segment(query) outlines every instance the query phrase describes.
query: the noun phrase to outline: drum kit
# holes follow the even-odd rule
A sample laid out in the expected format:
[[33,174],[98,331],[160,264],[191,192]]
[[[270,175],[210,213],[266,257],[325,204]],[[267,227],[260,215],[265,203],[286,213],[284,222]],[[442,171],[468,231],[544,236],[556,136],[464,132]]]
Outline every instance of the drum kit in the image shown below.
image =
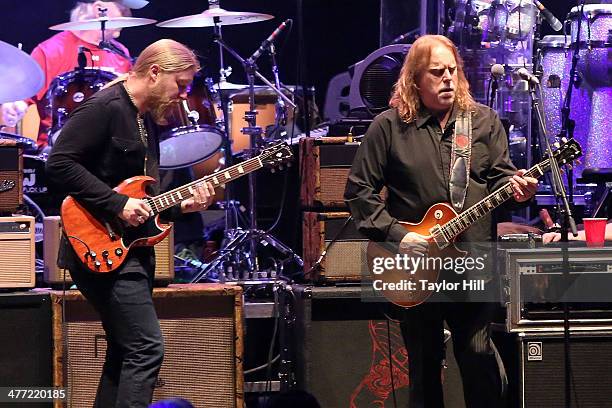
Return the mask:
[[[217,163],[231,164],[233,154],[240,153],[248,158],[257,155],[256,149],[267,141],[262,129],[256,125],[255,94],[255,76],[265,83],[266,87],[258,86],[258,92],[263,89],[272,90],[277,104],[283,108],[295,106],[286,91],[281,92],[277,69],[274,65],[275,85],[270,82],[256,70],[255,59],[265,51],[275,53],[269,37],[258,50],[255,58],[243,59],[222,40],[221,26],[252,23],[273,19],[272,15],[253,12],[228,11],[219,7],[218,0],[209,0],[209,9],[199,14],[185,16],[158,23],[159,28],[193,28],[214,27],[215,40],[219,45],[219,57],[221,61],[221,81],[216,85],[198,73],[188,93],[188,99],[177,105],[169,115],[167,129],[160,137],[160,170],[190,169],[196,172],[204,168],[209,172],[219,169]],[[69,115],[84,101],[117,76],[112,72],[85,67],[79,60],[79,67],[58,76],[52,81],[46,93],[51,123],[48,140],[51,149]],[[31,57],[15,47],[0,41],[0,103],[21,100],[35,95],[44,85],[44,76],[40,67]],[[44,178],[45,153],[39,154],[36,143],[30,139],[16,134],[1,132],[0,137],[17,140],[25,150],[24,171],[24,193],[31,195],[37,211],[43,215],[56,215],[58,202],[45,200],[48,192]],[[252,272],[257,262],[248,250],[254,248],[252,241],[256,239],[289,254],[297,263],[302,261],[290,249],[273,237],[257,229],[254,208],[254,181],[251,176],[250,188],[251,220],[247,229],[240,228],[238,219],[226,222],[226,238],[234,244],[234,248],[225,248],[225,253],[242,245],[247,247],[246,261]],[[105,38],[105,30],[133,27],[156,23],[155,20],[131,17],[107,17],[102,9],[99,18],[53,25],[50,29],[63,31],[100,30],[103,36],[99,48],[126,56]],[[225,80],[228,70],[224,68],[223,49],[240,61],[247,71],[250,86],[231,84]],[[245,128],[235,114],[230,113],[222,95],[243,94],[248,91],[250,106],[244,112]],[[228,208],[234,203],[226,192],[226,217],[231,218],[236,211]],[[213,167],[201,166],[210,160],[215,160]],[[221,281],[227,277],[222,272],[216,275]],[[282,119],[273,115],[272,120],[277,123]],[[48,205],[54,208],[42,208]]]
[[[585,152],[584,163],[574,167],[572,183],[578,181],[584,168],[612,168],[612,137],[608,134],[612,123],[610,112],[612,104],[612,62],[609,57],[612,47],[612,4],[591,4],[572,7],[563,24],[546,12],[538,12],[544,8],[537,0],[456,0],[454,20],[447,33],[457,44],[465,61],[465,69],[473,94],[478,101],[492,106],[509,125],[509,140],[511,157],[517,165],[528,165],[531,161],[531,146],[536,144],[531,141],[531,103],[528,83],[517,75],[517,70],[523,67],[537,74],[542,74],[541,98],[547,133],[550,139],[555,139],[568,129],[564,115],[579,124],[571,130]],[[501,64],[506,68],[495,100],[490,100],[488,91],[495,80],[490,73],[493,64]],[[555,31],[564,30],[564,35],[552,35],[539,38],[539,27],[543,16]],[[573,56],[577,56],[575,67],[572,73]],[[537,58],[533,59],[535,49]]]

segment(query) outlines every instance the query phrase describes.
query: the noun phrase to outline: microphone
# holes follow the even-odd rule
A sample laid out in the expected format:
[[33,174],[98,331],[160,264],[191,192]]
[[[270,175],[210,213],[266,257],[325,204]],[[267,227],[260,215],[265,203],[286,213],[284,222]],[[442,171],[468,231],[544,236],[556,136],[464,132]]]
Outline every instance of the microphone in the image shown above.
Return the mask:
[[190,110],[190,109],[186,100],[182,100],[183,109],[184,109],[187,115],[187,119],[195,126],[197,125],[200,117],[199,112],[195,110]]
[[392,40],[389,44],[389,45],[401,43],[405,40],[411,37],[416,37],[414,36],[419,34],[420,28],[419,28],[412,30],[398,36]]
[[276,38],[286,27],[288,25],[292,23],[292,19],[287,19],[278,26],[267,39],[262,42],[260,46],[247,60],[250,63],[254,63],[266,50],[269,46]]
[[558,32],[562,30],[563,26],[561,22],[538,0],[533,0],[535,5],[540,11],[548,23],[554,31]]
[[532,85],[539,85],[540,83],[539,79],[535,76],[527,71],[524,67],[520,68],[516,72],[519,76],[521,79],[525,80]]
[[498,86],[498,80],[502,79],[505,74],[505,69],[503,65],[499,64],[494,64],[491,68],[491,77],[492,81],[491,86],[491,92],[489,102],[489,106],[493,108],[494,101]]
[[79,69],[85,69],[87,65],[87,59],[85,53],[85,49],[87,48],[83,46],[79,46],[78,49],[78,59],[77,57],[78,65]]

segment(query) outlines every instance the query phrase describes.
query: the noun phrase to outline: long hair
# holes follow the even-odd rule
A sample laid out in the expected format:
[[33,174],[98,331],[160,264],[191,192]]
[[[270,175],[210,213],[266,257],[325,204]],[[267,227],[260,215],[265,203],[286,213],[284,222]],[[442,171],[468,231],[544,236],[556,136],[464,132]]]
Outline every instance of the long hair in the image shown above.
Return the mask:
[[417,39],[412,45],[405,59],[400,72],[399,78],[394,87],[394,91],[389,103],[392,107],[397,108],[400,116],[405,122],[411,122],[415,120],[418,112],[421,107],[421,101],[416,85],[420,77],[428,69],[432,49],[437,45],[441,45],[447,47],[454,55],[457,65],[458,83],[456,84],[455,99],[455,103],[462,109],[468,111],[473,110],[475,102],[469,91],[469,84],[465,76],[463,68],[463,61],[460,56],[456,47],[448,38],[440,35],[426,35]]
[[[138,57],[130,72],[135,73],[137,77],[142,77],[146,75],[151,65],[155,64],[159,65],[162,71],[171,72],[178,72],[193,68],[196,72],[200,70],[200,64],[196,55],[193,51],[184,45],[176,41],[169,39],[161,39],[151,44],[144,49]],[[129,73],[125,73],[120,75],[115,79],[104,85],[103,89],[107,88],[128,79]]]
[[155,64],[159,66],[163,71],[170,72],[178,72],[194,68],[195,72],[200,70],[200,65],[196,54],[190,49],[184,45],[176,41],[169,39],[161,39],[147,46],[140,54],[130,71],[141,77],[146,75],[150,67]]

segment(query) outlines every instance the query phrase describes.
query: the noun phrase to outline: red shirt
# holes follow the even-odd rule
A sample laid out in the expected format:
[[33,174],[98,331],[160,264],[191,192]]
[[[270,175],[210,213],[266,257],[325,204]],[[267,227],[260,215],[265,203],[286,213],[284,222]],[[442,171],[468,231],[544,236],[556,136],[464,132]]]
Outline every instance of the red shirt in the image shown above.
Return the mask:
[[[101,49],[96,45],[84,41],[69,31],[63,31],[36,46],[31,54],[41,67],[45,76],[45,85],[32,100],[37,106],[41,121],[37,144],[43,148],[47,143],[47,132],[51,125],[51,117],[46,107],[48,103],[45,97],[50,84],[57,76],[73,70],[78,66],[78,50],[80,45],[90,49],[91,53],[86,52],[87,60],[87,67],[98,68],[113,72],[117,75],[128,72],[131,67],[131,61],[113,53]],[[111,41],[127,55],[129,55],[127,48],[115,40]]]

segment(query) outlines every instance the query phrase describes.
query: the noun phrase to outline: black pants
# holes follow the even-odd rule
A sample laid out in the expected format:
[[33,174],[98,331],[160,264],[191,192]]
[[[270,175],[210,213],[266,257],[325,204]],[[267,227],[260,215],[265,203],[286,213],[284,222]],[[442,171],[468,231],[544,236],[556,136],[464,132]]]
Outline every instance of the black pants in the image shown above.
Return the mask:
[[79,289],[100,315],[107,341],[106,357],[96,396],[94,407],[107,408],[115,407],[119,408],[128,407],[133,408],[148,407],[152,399],[154,386],[163,360],[163,339],[158,319],[153,305],[152,290],[154,266],[146,257],[131,257],[122,268],[120,273],[96,274],[81,268],[70,268],[71,276]]
[[495,303],[472,303],[450,302],[438,303],[430,302],[406,310],[400,325],[408,353],[409,365],[410,399],[410,408],[444,408],[444,402],[441,378],[441,368],[444,352],[443,324],[445,320],[451,331],[454,354],[460,370],[463,383],[466,408],[497,408],[502,406],[502,382],[498,365],[490,341],[490,323],[495,307]]

